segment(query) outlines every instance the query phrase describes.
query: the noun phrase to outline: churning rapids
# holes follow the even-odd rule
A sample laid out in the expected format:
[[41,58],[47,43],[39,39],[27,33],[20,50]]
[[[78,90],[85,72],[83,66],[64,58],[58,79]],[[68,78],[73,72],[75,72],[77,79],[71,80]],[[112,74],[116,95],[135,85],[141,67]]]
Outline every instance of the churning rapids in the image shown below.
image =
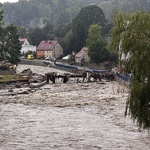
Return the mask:
[[[124,118],[125,106],[128,93],[127,89],[119,85],[116,81],[107,82],[74,83],[72,80],[64,84],[58,81],[54,84],[50,83],[45,85],[32,93],[28,94],[20,94],[12,96],[0,96],[0,150],[150,150],[150,137],[147,131],[140,131],[138,127],[132,121],[129,117]],[[25,65],[19,65],[16,70],[20,72],[25,69],[29,68],[34,72],[44,74],[51,71],[63,73],[63,71],[48,67],[33,66]]]

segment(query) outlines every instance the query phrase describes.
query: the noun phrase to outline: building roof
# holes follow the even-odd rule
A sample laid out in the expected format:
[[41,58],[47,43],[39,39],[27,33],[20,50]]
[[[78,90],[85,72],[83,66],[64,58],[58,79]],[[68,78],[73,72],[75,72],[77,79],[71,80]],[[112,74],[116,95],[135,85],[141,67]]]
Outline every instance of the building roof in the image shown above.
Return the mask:
[[83,56],[84,52],[88,50],[88,48],[86,47],[84,47],[74,56],[79,58]]
[[57,40],[49,40],[47,41],[41,41],[38,47],[37,46],[37,50],[53,50],[55,46],[58,42]]
[[25,45],[30,45],[27,39],[28,38],[19,38],[20,43],[22,46]]
[[24,42],[28,39],[24,38],[19,38],[19,41],[23,43]]

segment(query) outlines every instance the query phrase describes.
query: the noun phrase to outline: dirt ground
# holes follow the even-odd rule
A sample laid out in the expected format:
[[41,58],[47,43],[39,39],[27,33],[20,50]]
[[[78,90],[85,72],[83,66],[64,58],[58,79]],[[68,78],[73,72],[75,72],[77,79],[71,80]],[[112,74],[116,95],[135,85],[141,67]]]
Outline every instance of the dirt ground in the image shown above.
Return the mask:
[[[50,83],[36,90],[29,94],[22,94],[11,96],[0,96],[0,150],[150,150],[150,136],[147,131],[141,131],[132,121],[129,117],[124,118],[125,106],[128,93],[127,89],[119,85],[115,81],[111,82],[101,81],[103,82],[78,83],[74,83],[74,81],[70,81],[65,84],[59,80],[54,84]],[[55,71],[61,74],[63,71],[48,67],[44,67],[24,65],[19,65],[16,70],[19,72],[25,69],[30,68],[33,72],[44,74],[48,72]]]

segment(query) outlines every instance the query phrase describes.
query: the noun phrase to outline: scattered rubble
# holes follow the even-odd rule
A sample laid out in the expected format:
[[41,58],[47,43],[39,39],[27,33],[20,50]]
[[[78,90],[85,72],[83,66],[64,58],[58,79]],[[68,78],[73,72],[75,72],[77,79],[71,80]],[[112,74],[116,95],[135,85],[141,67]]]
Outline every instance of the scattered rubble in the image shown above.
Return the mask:
[[23,70],[21,73],[11,74],[4,74],[0,76],[0,95],[10,95],[23,94],[27,94],[33,91],[33,88],[38,88],[46,84],[45,79],[45,77],[44,76],[40,74],[34,73],[29,69],[31,68]]
[[71,80],[72,80],[75,82],[81,83],[82,82],[92,82],[97,81],[101,82],[102,78],[108,81],[114,80],[114,76],[112,79],[112,75],[96,73],[86,71],[82,71],[81,69],[81,72],[77,74],[78,73],[63,73],[61,74],[57,72],[48,72],[44,74],[41,74],[35,73],[29,68],[25,69],[20,72],[17,73],[13,66],[11,69],[15,70],[15,74],[3,74],[2,75],[0,71],[1,76],[0,77],[0,95],[8,95],[25,94],[29,94],[33,89],[42,87],[43,86],[46,84],[50,83],[50,82],[54,84],[56,81],[60,80],[61,83],[66,83]]

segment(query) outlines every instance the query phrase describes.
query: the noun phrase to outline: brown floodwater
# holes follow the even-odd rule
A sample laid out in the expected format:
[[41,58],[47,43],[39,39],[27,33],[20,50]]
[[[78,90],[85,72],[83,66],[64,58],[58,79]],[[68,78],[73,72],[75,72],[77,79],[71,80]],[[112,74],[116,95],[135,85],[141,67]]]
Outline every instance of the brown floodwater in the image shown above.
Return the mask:
[[[0,96],[0,150],[150,150],[150,137],[147,131],[141,131],[132,121],[129,117],[124,118],[125,104],[128,94],[128,90],[120,86],[116,82],[112,82],[86,83],[75,83],[71,81],[66,84],[61,83],[61,81],[56,81],[56,84],[50,83],[35,91],[33,93],[10,96]],[[35,72],[39,69],[46,72],[49,71],[49,68],[30,66]],[[19,69],[29,68],[29,66],[21,65]]]

